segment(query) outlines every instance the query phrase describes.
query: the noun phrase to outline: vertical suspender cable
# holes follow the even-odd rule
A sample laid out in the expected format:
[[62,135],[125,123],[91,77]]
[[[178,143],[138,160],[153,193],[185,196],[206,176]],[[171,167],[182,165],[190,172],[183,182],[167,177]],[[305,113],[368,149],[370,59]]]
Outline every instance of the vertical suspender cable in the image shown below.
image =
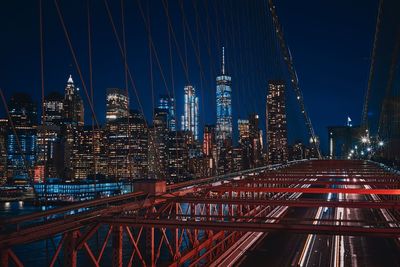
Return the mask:
[[368,115],[369,101],[371,90],[372,84],[374,77],[375,71],[375,67],[377,48],[380,30],[383,5],[384,0],[380,0],[379,5],[377,19],[375,32],[373,46],[371,58],[371,62],[368,81],[367,90],[365,96],[363,109],[362,114],[362,118],[361,123],[364,128],[364,129],[368,129]]

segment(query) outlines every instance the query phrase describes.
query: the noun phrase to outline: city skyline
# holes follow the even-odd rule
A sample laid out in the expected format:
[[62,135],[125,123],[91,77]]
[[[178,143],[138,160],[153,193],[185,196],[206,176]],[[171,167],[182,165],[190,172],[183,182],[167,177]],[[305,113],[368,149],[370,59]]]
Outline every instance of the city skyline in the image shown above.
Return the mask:
[[[315,69],[304,66],[307,61],[306,57],[319,65],[319,58],[324,58],[313,54],[316,50],[320,54],[329,50],[323,49],[325,45],[306,45],[315,39],[307,28],[318,30],[324,26],[319,24],[316,29],[310,20],[298,13],[293,13],[284,2],[280,4],[280,10],[283,14],[285,26],[294,56],[304,92],[306,105],[309,110],[318,135],[321,137],[322,147],[326,153],[327,141],[325,137],[326,126],[334,124],[344,124],[349,114],[357,125],[361,103],[346,104],[342,111],[333,113],[329,107],[331,102],[337,102],[344,98],[355,99],[359,91],[355,88],[365,87],[365,79],[363,78],[368,71],[369,63],[364,59],[369,57],[377,4],[372,2],[353,12],[361,15],[351,18],[347,12],[342,15],[346,20],[357,31],[361,39],[357,41],[357,47],[362,47],[354,56],[350,57],[352,60],[348,66],[359,70],[356,77],[338,76],[340,80],[334,81],[337,94],[333,96],[337,101],[330,101],[324,96],[328,90],[319,77],[330,75],[330,70]],[[104,91],[110,87],[124,88],[124,71],[119,59],[118,49],[115,45],[115,39],[108,22],[98,22],[98,18],[106,15],[103,5],[93,4],[93,27],[105,28],[104,34],[94,36],[94,41],[107,37],[108,41],[103,45],[95,44],[93,58],[97,62],[103,62],[101,67],[97,64],[93,71],[96,104],[93,107],[102,119],[105,112],[105,104]],[[53,20],[59,24],[54,7],[44,6],[45,38],[45,44],[52,46],[45,51],[45,60],[46,66],[56,64],[57,68],[45,67],[45,92],[56,90],[61,93],[66,74],[72,73],[77,84],[82,87],[80,79],[77,73],[60,27],[56,30],[50,29],[46,21]],[[210,72],[217,74],[219,63],[220,46],[224,45],[231,58],[228,62],[228,69],[236,84],[232,99],[233,111],[233,128],[237,129],[237,119],[246,117],[250,113],[255,112],[263,115],[262,101],[258,102],[250,101],[242,107],[238,107],[238,99],[243,98],[245,90],[251,90],[249,96],[257,92],[262,93],[268,79],[258,82],[258,86],[251,86],[245,89],[246,84],[238,74],[239,62],[246,63],[241,58],[246,57],[246,52],[241,57],[233,46],[240,46],[230,38],[226,38],[226,40],[211,46],[212,60]],[[199,120],[201,125],[209,124],[215,121],[214,113],[203,109],[203,106],[209,106],[214,105],[213,86],[214,75],[209,75],[204,68],[204,82],[196,62],[196,56],[188,39],[187,41],[188,59],[188,65],[193,86],[199,89],[199,104],[203,112]],[[15,71],[11,69],[3,69],[0,77],[2,82],[1,86],[9,98],[12,91],[23,91],[36,92],[34,98],[38,103],[40,99],[40,76],[38,72],[38,65],[28,64],[18,72],[27,78],[21,80],[12,78]],[[168,81],[168,91],[164,86],[161,77],[157,79],[157,63],[154,61],[155,91],[155,96],[174,91],[177,104],[184,98],[180,88],[184,87],[187,76],[178,56],[174,61],[174,86]],[[140,99],[146,103],[143,106],[147,121],[151,119],[152,110],[148,92],[151,85],[137,77],[148,78],[148,67],[138,70],[132,62],[129,63],[135,69],[132,73],[138,84]],[[30,29],[29,36],[33,40],[28,57],[24,51],[12,58],[21,63],[23,58],[38,58],[39,53],[37,33],[37,27]],[[74,27],[78,22],[73,23],[66,17],[70,30],[81,38],[72,40],[74,45],[79,47],[79,51],[86,51],[85,30]],[[66,16],[72,12],[81,12],[85,11],[85,6],[73,1],[69,4],[61,3]],[[135,17],[138,27],[133,27],[132,21],[128,24],[130,31],[139,32],[144,31],[143,23],[139,13],[138,16],[129,16],[128,21]],[[133,44],[128,38],[128,55],[133,56],[137,54],[136,50],[144,52],[147,46]],[[311,3],[306,2],[301,5],[296,3],[297,9],[310,13],[319,7],[308,8]],[[336,26],[328,24],[328,26],[333,27],[335,35],[330,36],[326,34],[325,40],[341,37],[340,25]],[[135,96],[130,88],[132,108],[140,109]],[[27,14],[21,22],[29,21],[34,25],[38,24],[37,19],[33,19],[31,14]],[[63,51],[58,57],[52,57],[53,51],[52,47],[57,47]],[[168,49],[158,45],[159,56],[168,54]],[[160,60],[167,74],[168,59],[163,56]],[[203,62],[209,61],[208,51],[201,52]],[[29,3],[30,7],[26,6],[25,14],[28,10],[38,10],[34,3]],[[80,62],[86,71],[88,66],[84,57],[80,56]],[[118,5],[113,6],[110,3],[114,16],[118,15]],[[342,50],[346,53],[353,53],[355,45]],[[144,62],[149,62],[144,53],[137,58]],[[329,7],[338,11],[342,4],[338,3]],[[304,40],[299,35],[300,31],[311,37]],[[178,104],[177,115],[183,114],[183,108]],[[85,116],[87,121],[92,120],[87,108]],[[12,40],[24,40],[19,36],[15,36],[11,33]],[[109,69],[103,66],[113,66],[110,74],[103,75]],[[180,10],[171,8],[171,12],[178,16]],[[154,36],[157,36],[166,29],[155,30]],[[10,55],[5,55],[4,61],[11,63]],[[263,119],[260,125],[265,134],[265,123]],[[14,4],[9,3],[7,7],[11,10],[15,8]],[[12,21],[16,18],[9,18],[7,13],[3,18]],[[357,8],[356,4],[347,6],[352,10]],[[299,24],[289,23],[293,20],[303,22]],[[349,33],[343,32],[343,38],[348,38]],[[84,24],[84,12],[79,23]],[[323,73],[320,75],[312,74],[315,70]],[[184,48],[182,40],[178,40],[180,47]],[[328,18],[321,20],[325,23],[329,23]],[[220,40],[229,35],[221,34]],[[162,9],[162,6],[155,6],[155,9]],[[55,35],[50,39],[45,37],[50,35]],[[0,110],[2,117],[4,117],[4,111]],[[132,9],[132,3],[126,9]],[[221,8],[220,4],[216,3],[217,8]],[[100,54],[99,50],[108,52]],[[300,39],[308,43],[298,42]],[[324,110],[324,112],[316,112],[316,110]],[[160,37],[165,38],[164,32]],[[314,48],[311,54],[310,47]],[[337,57],[336,61],[343,60]],[[303,31],[298,29],[303,26]],[[357,22],[363,19],[363,23]],[[319,98],[323,101],[315,101]],[[158,17],[153,19],[159,21]],[[316,84],[312,81],[316,79]],[[324,34],[319,31],[318,34]]]
[[396,266],[400,264],[400,87],[400,0],[285,1],[281,0],[135,0],[38,0],[25,2],[7,1],[0,10],[0,136],[0,266],[194,266],[336,266]]

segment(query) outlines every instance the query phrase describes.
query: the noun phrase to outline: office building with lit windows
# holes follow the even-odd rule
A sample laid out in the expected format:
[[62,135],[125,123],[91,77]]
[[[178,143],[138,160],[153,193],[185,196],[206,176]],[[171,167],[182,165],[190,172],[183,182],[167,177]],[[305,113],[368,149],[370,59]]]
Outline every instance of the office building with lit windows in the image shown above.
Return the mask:
[[251,114],[249,117],[249,136],[251,152],[250,153],[250,168],[253,168],[261,166],[263,162],[262,161],[263,140],[262,139],[262,131],[259,127],[259,115],[257,114]]
[[46,96],[44,100],[43,107],[44,112],[42,115],[42,124],[49,125],[59,125],[61,122],[63,118],[64,110],[64,98],[60,93],[56,92],[51,92]]
[[167,122],[168,114],[166,110],[162,109],[155,109],[154,113],[153,124],[149,131],[148,154],[148,172],[149,178],[156,179],[167,179],[168,171],[168,132]]
[[107,146],[105,150],[107,158],[107,173],[108,177],[117,181],[120,180],[130,180],[143,178],[147,177],[148,163],[148,130],[146,121],[142,114],[135,110],[131,110],[129,118],[121,118],[108,123],[106,127],[106,142]]
[[174,98],[167,95],[161,95],[159,98],[158,108],[167,111],[167,126],[169,131],[176,131],[176,117],[175,106],[175,102]]
[[129,99],[127,93],[127,91],[122,89],[116,88],[107,88],[106,97],[106,119],[107,123],[121,118],[125,118],[128,117],[129,109]]
[[288,158],[287,124],[286,112],[285,91],[285,86],[284,81],[275,80],[273,81],[269,81],[269,83],[266,107],[266,126],[268,162],[270,164],[275,164],[287,162]]
[[83,126],[84,124],[84,108],[83,101],[79,93],[79,88],[76,88],[73,80],[71,74],[68,79],[67,84],[65,88],[65,92],[63,105],[64,113],[64,118],[73,124],[80,125],[78,126]]
[[184,131],[189,131],[192,133],[195,140],[198,140],[198,124],[199,114],[198,97],[196,97],[195,87],[189,85],[184,87],[184,114],[182,117],[181,126],[181,130]]
[[50,92],[45,98],[43,105],[42,124],[37,127],[37,163],[35,167],[34,178],[35,182],[43,182],[47,178],[58,177],[55,159],[55,155],[63,151],[56,151],[57,144],[60,140],[61,136],[61,126],[64,121],[64,98],[60,93],[54,92]]
[[33,177],[33,172],[36,161],[37,145],[37,132],[36,128],[37,124],[37,109],[35,104],[29,95],[24,93],[15,93],[11,98],[8,105],[10,112],[10,116],[13,122],[14,130],[10,124],[7,131],[7,165],[8,177],[12,178],[14,182],[29,182]]

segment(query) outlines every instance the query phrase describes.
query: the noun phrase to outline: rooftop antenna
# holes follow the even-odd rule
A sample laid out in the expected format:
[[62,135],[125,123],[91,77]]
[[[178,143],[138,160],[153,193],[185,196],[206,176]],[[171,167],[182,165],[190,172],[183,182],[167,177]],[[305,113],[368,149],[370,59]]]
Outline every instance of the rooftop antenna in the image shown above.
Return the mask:
[[225,58],[224,45],[222,48],[222,75],[225,75]]

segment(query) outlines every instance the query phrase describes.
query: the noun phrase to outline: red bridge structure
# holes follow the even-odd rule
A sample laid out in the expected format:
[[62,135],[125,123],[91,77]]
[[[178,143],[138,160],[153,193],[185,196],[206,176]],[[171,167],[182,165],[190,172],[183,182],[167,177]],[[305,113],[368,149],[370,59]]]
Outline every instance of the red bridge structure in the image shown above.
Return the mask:
[[[230,175],[206,178],[166,186],[164,182],[158,181],[139,182],[134,193],[90,201],[4,220],[1,224],[0,240],[1,266],[24,266],[24,259],[15,248],[22,245],[45,241],[50,244],[48,266],[75,266],[82,261],[94,266],[157,266],[182,266],[225,265],[224,261],[235,262],[251,244],[269,232],[280,231],[284,232],[344,236],[370,236],[396,239],[400,237],[399,216],[400,175],[373,162],[352,160],[310,160],[250,170]],[[355,219],[344,216],[347,209],[379,210],[381,220]],[[317,216],[309,218],[292,218],[288,212],[291,207],[303,207],[317,210]],[[321,215],[325,207],[335,210],[328,219]],[[331,195],[339,196],[332,199]]]

